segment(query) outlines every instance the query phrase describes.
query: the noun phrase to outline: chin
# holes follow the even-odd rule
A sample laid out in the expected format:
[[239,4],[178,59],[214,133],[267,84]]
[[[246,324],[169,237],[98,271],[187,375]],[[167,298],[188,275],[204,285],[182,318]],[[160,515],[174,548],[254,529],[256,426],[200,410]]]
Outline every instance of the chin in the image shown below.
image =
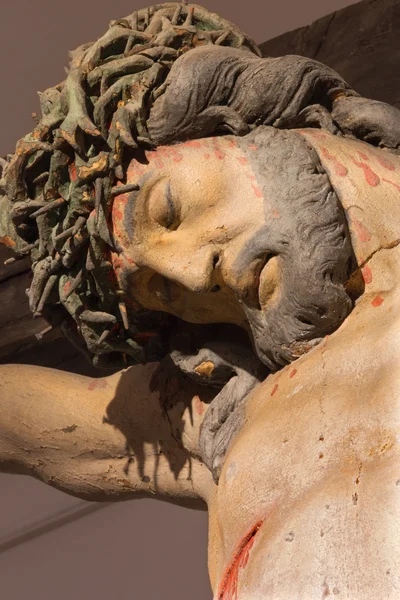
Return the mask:
[[312,349],[321,342],[327,332],[321,332],[320,328],[314,324],[304,322],[284,311],[280,311],[276,308],[263,311],[244,307],[247,316],[251,331],[253,347],[258,358],[272,371],[276,371],[294,361]]

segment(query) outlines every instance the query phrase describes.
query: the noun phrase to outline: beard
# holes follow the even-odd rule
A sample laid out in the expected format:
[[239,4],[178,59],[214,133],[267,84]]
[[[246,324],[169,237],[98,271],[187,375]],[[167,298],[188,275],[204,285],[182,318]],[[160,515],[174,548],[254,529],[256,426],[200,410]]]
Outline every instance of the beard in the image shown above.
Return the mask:
[[[322,248],[316,239],[317,256],[311,251],[303,253],[294,251],[289,247],[285,256],[280,256],[281,265],[279,286],[271,304],[261,308],[246,305],[245,301],[241,302],[251,330],[254,349],[258,357],[270,370],[275,371],[295,360],[318,344],[322,338],[337,330],[352,310],[352,302],[345,289],[345,284],[349,276],[349,264],[351,260],[351,248],[347,238],[342,239],[342,246],[339,253],[337,246],[326,245]],[[337,260],[338,255],[343,260]]]
[[[260,256],[277,257],[279,265],[276,289],[270,301],[262,302],[259,289],[259,303],[250,304],[245,297],[239,300],[248,320],[252,334],[254,348],[261,361],[273,371],[291,362],[311,348],[323,337],[332,333],[339,327],[351,311],[353,304],[345,289],[346,284],[353,270],[357,267],[344,210],[316,152],[300,134],[294,131],[282,131],[267,127],[258,127],[248,135],[240,139],[240,144],[251,165],[265,200],[265,223],[258,232],[241,251],[235,266],[238,273],[244,272]],[[257,152],[249,151],[249,142],[257,147]],[[279,218],[272,218],[273,209]]]

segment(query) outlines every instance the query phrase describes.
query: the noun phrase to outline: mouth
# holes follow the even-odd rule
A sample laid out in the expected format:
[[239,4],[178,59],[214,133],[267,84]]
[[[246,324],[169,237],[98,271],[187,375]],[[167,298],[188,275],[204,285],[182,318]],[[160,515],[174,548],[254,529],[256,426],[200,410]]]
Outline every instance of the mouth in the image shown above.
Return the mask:
[[241,289],[241,293],[237,294],[240,303],[251,309],[261,311],[260,294],[260,282],[263,271],[267,264],[270,257],[266,254],[255,259],[244,269],[240,278],[237,284],[237,290]]
[[277,301],[279,288],[279,257],[275,255],[267,255],[264,260],[263,265],[260,271],[258,279],[258,302],[261,311],[264,311]]
[[254,260],[249,270],[249,276],[244,286],[245,291],[243,295],[243,303],[249,308],[261,312],[267,308],[276,291],[277,277],[277,257],[269,253],[265,253]]

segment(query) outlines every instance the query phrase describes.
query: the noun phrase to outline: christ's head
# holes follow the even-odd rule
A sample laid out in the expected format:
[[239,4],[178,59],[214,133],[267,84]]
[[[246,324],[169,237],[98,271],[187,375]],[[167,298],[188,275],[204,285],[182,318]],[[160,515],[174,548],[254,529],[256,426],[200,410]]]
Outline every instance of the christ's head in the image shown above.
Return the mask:
[[316,154],[297,133],[277,131],[268,127],[260,127],[246,136],[218,136],[159,148],[145,153],[141,161],[133,160],[128,169],[127,182],[137,185],[139,190],[115,196],[112,227],[120,250],[112,255],[120,287],[131,300],[152,311],[163,311],[191,323],[230,323],[245,329],[253,340],[259,358],[271,368],[286,364],[301,353],[308,343],[335,330],[350,311],[351,304],[344,287],[351,269],[351,249],[343,211]]
[[284,127],[307,105],[320,102],[326,111],[331,89],[349,90],[347,84],[332,70],[306,58],[261,59],[257,47],[233,25],[199,7],[167,3],[112,23],[108,32],[94,44],[86,44],[74,52],[67,80],[41,95],[43,117],[33,132],[22,139],[4,166],[2,228],[17,251],[31,255],[34,275],[29,295],[31,310],[62,322],[71,335],[81,336],[96,364],[126,365],[136,361],[156,360],[172,350],[170,333],[178,320],[189,323],[233,325],[248,333],[258,358],[272,370],[284,365],[306,351],[314,341],[338,328],[352,307],[344,287],[351,268],[351,248],[343,212],[315,153],[297,133],[277,130],[269,125]]

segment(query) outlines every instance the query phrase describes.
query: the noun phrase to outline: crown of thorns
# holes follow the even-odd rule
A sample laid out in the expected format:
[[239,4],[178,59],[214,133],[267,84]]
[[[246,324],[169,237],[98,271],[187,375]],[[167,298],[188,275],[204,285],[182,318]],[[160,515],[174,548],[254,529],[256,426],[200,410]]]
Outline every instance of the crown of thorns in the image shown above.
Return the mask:
[[[197,5],[167,3],[137,11],[126,18],[111,22],[108,31],[96,42],[83,45],[70,54],[71,61],[66,80],[40,94],[42,116],[33,131],[18,142],[15,153],[2,160],[3,177],[1,186],[11,205],[8,224],[12,229],[13,246],[20,256],[31,255],[33,278],[27,294],[33,315],[43,314],[51,320],[59,313],[66,334],[82,336],[94,364],[100,366],[145,362],[165,354],[159,333],[164,317],[130,305],[117,285],[110,259],[110,251],[118,252],[113,236],[110,217],[114,196],[137,188],[124,182],[127,160],[133,160],[140,149],[152,146],[146,126],[151,105],[164,91],[166,78],[173,63],[180,55],[197,46],[207,44],[226,45],[259,53],[256,45],[231,23]],[[72,319],[65,319],[65,309]]]

